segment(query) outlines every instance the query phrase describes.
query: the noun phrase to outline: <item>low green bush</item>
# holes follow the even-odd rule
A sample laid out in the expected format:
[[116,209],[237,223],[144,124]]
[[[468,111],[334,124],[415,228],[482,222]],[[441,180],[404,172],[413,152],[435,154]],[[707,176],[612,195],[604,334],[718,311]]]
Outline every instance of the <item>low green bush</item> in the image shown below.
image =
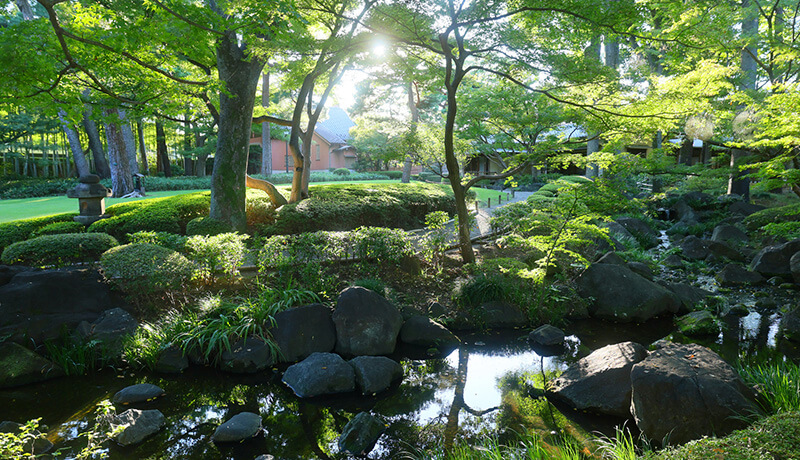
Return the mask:
[[451,215],[455,213],[455,200],[451,191],[444,187],[430,184],[419,183],[403,184],[343,184],[314,186],[310,190],[310,199],[283,206],[277,214],[277,221],[266,230],[272,234],[295,234],[320,230],[344,231],[363,226],[372,226],[410,229],[423,227],[426,214],[435,211],[444,211]]
[[106,211],[111,217],[97,221],[88,227],[87,232],[107,233],[122,241],[127,241],[127,235],[141,231],[150,231],[183,234],[189,221],[199,217],[208,215],[210,202],[210,192],[197,192],[177,196],[118,204],[108,207]]
[[338,168],[333,171],[333,174],[340,176],[349,176],[351,172],[350,171],[349,169],[345,168]]
[[195,274],[196,266],[181,254],[170,249],[152,244],[140,243],[113,247],[102,255],[100,261],[105,277],[133,297],[174,293],[187,289]]
[[512,282],[508,279],[502,276],[495,274],[481,274],[468,280],[458,288],[455,294],[454,299],[457,305],[469,308],[475,308],[487,302],[510,300],[513,289]]
[[245,240],[250,236],[234,233],[224,233],[212,236],[206,236],[198,235],[188,238],[185,245],[188,258],[198,266],[198,277],[208,282],[219,275],[231,276],[236,274],[239,267],[245,258],[246,253]]
[[0,224],[0,251],[4,250],[8,245],[29,239],[34,231],[53,223],[60,222],[72,222],[77,213],[65,213],[55,215],[17,220]]
[[119,244],[115,238],[105,234],[72,233],[40,236],[32,239],[15,243],[5,248],[0,259],[5,264],[21,264],[35,266],[62,266],[82,262],[89,262],[96,261],[103,253]]
[[[374,172],[352,172],[348,175],[338,175],[333,173],[334,170],[329,171],[311,171],[309,179],[309,182],[331,182],[352,181],[385,180],[386,178],[383,174]],[[252,176],[260,179],[267,180],[273,184],[289,184],[292,182],[293,172],[286,173],[276,173],[268,176],[254,175]]]
[[403,171],[381,171],[376,173],[387,177],[388,179],[393,180],[398,180],[402,178]]
[[252,189],[248,189],[246,201],[246,212],[248,232],[254,234],[262,234],[266,232],[268,227],[276,222],[276,213],[271,201],[266,193],[260,190]]
[[385,283],[381,280],[377,278],[364,278],[362,279],[358,279],[352,282],[352,286],[357,286],[365,288],[377,293],[382,296],[384,296],[386,287]]
[[152,244],[165,247],[178,252],[185,252],[187,248],[185,248],[188,237],[181,235],[165,232],[141,231],[129,235],[129,242],[133,244],[144,244],[142,243]]
[[39,236],[60,234],[73,233],[84,233],[86,228],[85,225],[79,222],[71,221],[65,222],[55,222],[44,226],[32,232],[31,236],[34,237]]
[[744,226],[750,231],[755,231],[759,229],[764,228],[769,224],[777,224],[791,222],[800,222],[800,203],[790,205],[765,209],[754,213],[744,218]]
[[223,221],[209,217],[201,216],[189,221],[186,226],[186,236],[200,235],[204,235],[208,236],[217,235],[224,233],[228,233],[233,230],[229,224]]
[[764,233],[775,238],[783,238],[789,240],[800,238],[800,220],[795,222],[775,222],[767,224],[763,229]]

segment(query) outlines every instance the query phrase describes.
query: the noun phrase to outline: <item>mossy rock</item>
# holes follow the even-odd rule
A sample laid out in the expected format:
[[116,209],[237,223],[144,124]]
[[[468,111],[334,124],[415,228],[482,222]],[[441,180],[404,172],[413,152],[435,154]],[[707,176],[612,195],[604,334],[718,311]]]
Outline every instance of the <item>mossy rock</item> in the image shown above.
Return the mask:
[[718,319],[707,310],[700,310],[685,315],[676,319],[676,323],[680,332],[687,336],[693,337],[715,335],[719,333],[721,327]]
[[0,388],[5,388],[24,385],[38,382],[64,375],[63,371],[53,363],[24,347],[12,342],[9,342],[0,344]]

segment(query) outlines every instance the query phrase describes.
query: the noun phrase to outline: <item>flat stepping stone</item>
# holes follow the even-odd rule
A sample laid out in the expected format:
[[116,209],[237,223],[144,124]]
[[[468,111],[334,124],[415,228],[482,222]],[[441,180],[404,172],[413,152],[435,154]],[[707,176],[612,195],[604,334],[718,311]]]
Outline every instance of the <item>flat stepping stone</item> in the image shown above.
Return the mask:
[[164,390],[155,385],[146,383],[128,386],[116,393],[112,398],[112,403],[117,404],[126,405],[150,401],[158,398],[166,394]]
[[261,429],[261,416],[251,412],[243,412],[236,415],[218,427],[212,436],[212,441],[216,443],[227,442],[237,442],[254,437]]
[[127,446],[137,444],[141,442],[146,438],[158,432],[165,425],[165,417],[159,410],[145,410],[129,409],[113,418],[111,422],[112,428],[123,427],[122,431],[114,438],[117,443],[123,446]]
[[563,344],[565,337],[565,333],[560,329],[548,324],[544,324],[536,329],[529,334],[528,339],[531,343],[547,346],[555,346]]

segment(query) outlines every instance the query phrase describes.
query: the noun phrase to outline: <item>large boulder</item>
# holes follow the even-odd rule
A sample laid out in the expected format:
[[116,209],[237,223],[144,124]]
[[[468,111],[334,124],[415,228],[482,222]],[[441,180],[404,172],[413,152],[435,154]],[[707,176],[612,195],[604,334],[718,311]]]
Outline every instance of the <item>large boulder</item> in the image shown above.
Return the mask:
[[733,225],[727,224],[720,224],[715,227],[711,237],[711,241],[719,242],[740,243],[744,243],[748,241],[748,237],[746,233]]
[[227,421],[217,427],[211,438],[213,442],[217,443],[232,442],[239,442],[254,437],[261,429],[261,416],[251,412],[242,412],[235,415]]
[[710,254],[718,258],[723,258],[738,262],[744,262],[746,258],[743,253],[726,242],[720,241],[710,241],[708,244],[708,249]]
[[742,201],[738,201],[731,204],[728,208],[729,213],[734,214],[739,214],[744,216],[748,216],[756,212],[766,209],[764,206],[754,204]]
[[114,394],[112,398],[112,403],[116,404],[125,405],[140,403],[153,400],[165,395],[165,391],[161,388],[153,384],[145,383],[137,384],[126,387]]
[[110,350],[119,351],[126,336],[134,333],[138,327],[138,321],[126,311],[120,308],[115,308],[104,311],[94,322],[81,321],[76,329],[79,335],[85,339],[98,341],[102,343]]
[[272,331],[273,337],[280,351],[279,359],[283,362],[296,362],[304,359],[314,352],[332,352],[336,342],[336,330],[331,315],[331,309],[321,304],[313,304],[289,309],[275,315],[275,326]]
[[632,342],[624,342],[605,346],[595,351],[572,365],[554,381],[550,390],[555,396],[565,401],[576,409],[623,417],[630,417],[631,399],[630,374],[633,365],[643,360],[649,354],[642,345]]
[[182,373],[189,366],[189,362],[188,358],[181,349],[175,346],[171,346],[161,351],[154,371],[161,373],[174,374]]
[[793,279],[796,283],[800,284],[800,251],[797,251],[790,259],[790,269]]
[[63,370],[53,363],[30,350],[18,344],[11,342],[0,343],[0,388],[4,388],[25,385],[42,381],[64,375]]
[[391,384],[396,380],[402,378],[403,374],[403,369],[401,365],[395,361],[389,358],[381,356],[360,356],[348,361],[354,370],[356,382],[363,395],[373,395],[388,389]]
[[317,353],[312,354],[302,361],[291,366],[285,371],[282,381],[293,390],[298,397],[312,397],[327,394],[341,393],[355,391],[355,375],[353,367],[338,355],[331,353]]
[[0,287],[0,337],[8,335],[15,341],[25,339],[40,343],[50,339],[56,339],[64,329],[72,330],[82,321],[93,322],[104,311],[123,304],[120,298],[112,293],[97,271],[92,269],[62,269],[58,270],[27,271],[18,273],[6,284]]
[[20,273],[33,270],[31,267],[15,265],[4,265],[0,264],[0,287],[10,282],[13,277]]
[[230,350],[223,351],[220,357],[222,369],[229,372],[243,374],[252,374],[264,370],[273,365],[275,361],[271,349],[263,340],[249,336],[247,339],[238,341],[231,346]]
[[679,312],[688,312],[694,309],[696,305],[702,302],[707,297],[712,294],[711,292],[691,285],[686,283],[680,283],[662,282],[661,284],[675,294],[682,304]]
[[800,239],[798,239],[776,246],[768,246],[759,251],[753,259],[750,266],[751,270],[758,272],[766,276],[791,276],[791,270],[790,261],[793,255],[800,250]]
[[113,417],[110,424],[113,429],[122,428],[114,438],[117,443],[123,446],[127,446],[137,444],[141,442],[146,438],[158,432],[165,425],[165,417],[159,410],[144,410],[130,409]]
[[676,324],[680,332],[685,335],[694,337],[698,336],[717,335],[720,331],[721,325],[718,319],[710,312],[706,310],[699,310],[687,314],[676,319]]
[[590,296],[594,299],[589,308],[589,312],[592,316],[620,321],[644,321],[663,314],[677,312],[680,306],[680,300],[671,292],[665,288],[633,272],[625,266],[610,264],[593,264],[577,278],[576,282],[579,294],[585,298]]
[[479,314],[478,320],[487,328],[516,328],[525,326],[528,322],[528,318],[518,306],[507,302],[499,301],[492,301],[481,304],[477,310]]
[[765,280],[763,276],[756,272],[747,270],[745,267],[737,264],[727,264],[724,268],[715,275],[717,282],[722,286],[734,286],[763,283]]
[[658,245],[658,233],[653,229],[644,221],[640,219],[632,217],[621,217],[616,219],[616,222],[621,225],[635,237],[645,249],[649,249]]
[[731,366],[726,363],[715,353],[707,348],[694,344],[667,344],[654,351],[643,361],[633,366],[630,376],[632,395],[631,411],[639,428],[649,439],[659,440],[668,439],[669,444],[679,444],[708,435],[724,436],[736,429],[746,427],[747,421],[743,418],[760,412],[753,391],[742,380]]
[[405,343],[417,346],[429,347],[454,344],[460,341],[454,334],[441,324],[425,316],[419,315],[415,315],[405,321],[400,331],[400,340]]
[[784,314],[781,319],[780,326],[780,331],[785,338],[796,343],[800,343],[800,311],[795,309]]
[[366,412],[361,412],[345,425],[338,441],[338,445],[340,452],[346,452],[358,457],[364,457],[372,450],[375,444],[386,428],[385,423],[378,418]]
[[336,349],[339,353],[352,356],[389,354],[394,351],[397,338],[403,322],[402,316],[399,312],[388,300],[374,292],[362,287],[351,287],[346,289],[339,295],[336,308],[332,316],[336,331]]
[[700,260],[704,259],[709,255],[709,251],[707,242],[693,235],[689,235],[683,239],[680,245],[684,258],[692,260]]

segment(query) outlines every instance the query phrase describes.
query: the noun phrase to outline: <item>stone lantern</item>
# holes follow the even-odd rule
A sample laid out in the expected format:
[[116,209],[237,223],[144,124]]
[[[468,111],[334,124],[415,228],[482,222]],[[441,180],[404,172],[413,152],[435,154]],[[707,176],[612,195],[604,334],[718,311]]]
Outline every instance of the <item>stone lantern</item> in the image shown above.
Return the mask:
[[105,204],[104,199],[112,194],[111,190],[100,184],[100,178],[96,175],[90,174],[79,177],[79,185],[67,191],[68,198],[78,198],[80,214],[73,219],[87,226],[98,220],[108,217],[105,213]]

